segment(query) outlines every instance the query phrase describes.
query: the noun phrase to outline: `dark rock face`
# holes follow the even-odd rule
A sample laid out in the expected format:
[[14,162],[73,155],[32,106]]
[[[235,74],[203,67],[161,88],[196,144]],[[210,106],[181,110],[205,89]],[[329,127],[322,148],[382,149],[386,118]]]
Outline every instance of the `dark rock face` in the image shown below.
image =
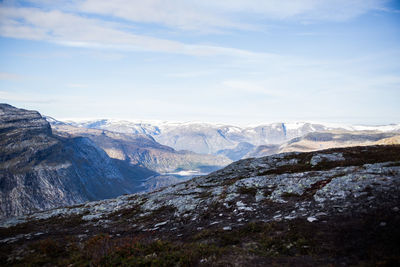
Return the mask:
[[[0,166],[3,168],[7,168],[16,169],[25,167],[33,157],[40,158],[40,153],[44,151],[51,146],[58,142],[58,141],[51,137],[51,128],[48,122],[42,118],[38,112],[19,109],[6,104],[0,104]],[[15,158],[19,160],[11,160]]]
[[64,138],[53,135],[49,124],[38,112],[19,109],[6,104],[0,104],[0,217],[16,216],[34,211],[81,203],[85,201],[116,197],[122,194],[140,191],[142,180],[157,173],[140,167],[134,167],[124,162],[109,158],[106,153],[87,138]]
[[50,125],[37,111],[33,111],[21,109],[18,109],[10,105],[6,104],[0,104],[0,132],[2,135],[6,133],[8,137],[16,134],[20,135],[21,132],[26,132],[32,134],[42,134],[51,135],[51,129]]
[[[87,203],[83,205],[51,210],[0,222],[0,241],[3,245],[0,249],[0,259],[11,264],[27,264],[33,259],[51,261],[54,265],[73,264],[78,260],[95,265],[156,265],[162,263],[173,266],[181,264],[191,266],[205,265],[218,266],[313,266],[328,265],[339,266],[368,265],[399,266],[400,217],[400,146],[369,146],[361,147],[341,148],[303,153],[285,153],[261,158],[240,160],[216,172],[146,194],[126,195],[113,199]],[[43,244],[60,244],[58,253],[43,252]],[[85,253],[78,251],[81,247],[85,248]]]

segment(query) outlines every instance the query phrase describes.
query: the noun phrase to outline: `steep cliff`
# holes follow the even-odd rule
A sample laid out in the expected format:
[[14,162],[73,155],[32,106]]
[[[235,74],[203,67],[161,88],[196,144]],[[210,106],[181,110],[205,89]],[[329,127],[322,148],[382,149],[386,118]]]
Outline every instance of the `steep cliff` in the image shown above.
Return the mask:
[[141,183],[148,177],[157,173],[147,169],[130,165],[125,162],[110,158],[103,150],[99,148],[89,139],[80,137],[74,138],[65,138],[53,135],[50,125],[38,112],[19,109],[6,104],[0,104],[0,217],[15,216],[39,210],[80,203],[90,200],[97,200],[115,197],[122,194],[136,192],[141,189]]

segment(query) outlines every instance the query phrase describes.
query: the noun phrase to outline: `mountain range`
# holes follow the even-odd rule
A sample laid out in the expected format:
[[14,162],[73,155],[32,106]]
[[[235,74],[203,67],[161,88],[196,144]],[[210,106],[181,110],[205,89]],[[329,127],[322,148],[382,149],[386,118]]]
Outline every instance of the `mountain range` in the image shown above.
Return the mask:
[[122,133],[96,129],[73,126],[59,122],[54,123],[54,120],[51,124],[54,131],[58,135],[72,137],[80,136],[87,137],[106,152],[109,157],[129,162],[131,164],[141,166],[160,173],[178,173],[182,171],[194,171],[200,174],[210,172],[218,169],[232,162],[232,161],[224,156],[201,154],[189,151],[177,151],[170,147],[161,144],[155,141],[153,137],[147,134],[139,133]]
[[[41,210],[80,203],[87,201],[110,198],[125,194],[156,189],[162,186],[166,186],[202,173],[208,173],[232,162],[224,156],[202,155],[187,151],[176,151],[172,148],[157,143],[151,136],[143,134],[123,134],[103,130],[79,128],[60,122],[53,121],[52,126],[36,111],[22,110],[6,104],[0,104],[0,217],[15,216]],[[160,177],[159,173],[165,174]]]
[[[66,123],[81,128],[100,129],[129,134],[145,134],[151,136],[159,143],[173,148],[177,150],[183,150],[206,154],[223,155],[234,161],[249,157],[270,155],[276,153],[288,151],[296,151],[296,145],[300,147],[298,151],[310,151],[337,146],[356,145],[370,145],[382,139],[400,135],[400,124],[377,126],[365,126],[302,122],[286,123],[274,123],[254,126],[242,127],[228,125],[191,122],[182,123],[162,122],[142,122],[101,119],[103,120],[75,121],[67,121]],[[304,138],[310,142],[314,143],[309,145],[300,144],[298,138]],[[336,142],[328,146],[325,140],[328,136]]]
[[[283,123],[243,128],[232,126],[201,123],[168,123],[152,124],[103,120],[80,123],[59,121],[50,117],[42,117],[38,112],[19,109],[6,104],[0,104],[0,197],[1,217],[14,216],[36,211],[95,200],[110,198],[129,193],[154,190],[187,180],[197,175],[210,173],[242,158],[260,157],[284,152],[299,151],[304,152],[336,147],[346,147],[360,145],[398,144],[400,139],[399,124],[372,128],[344,127],[331,130],[332,126],[320,124],[301,123],[287,124]],[[187,150],[178,150],[160,142],[170,143],[177,147]],[[206,154],[195,153],[196,150],[210,153]]]

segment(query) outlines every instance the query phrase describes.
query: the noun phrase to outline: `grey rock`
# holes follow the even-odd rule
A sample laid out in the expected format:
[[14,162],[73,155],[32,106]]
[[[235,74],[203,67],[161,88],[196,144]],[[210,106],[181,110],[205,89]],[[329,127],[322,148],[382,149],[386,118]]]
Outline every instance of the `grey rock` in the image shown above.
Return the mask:
[[315,154],[311,159],[310,163],[313,167],[314,166],[324,161],[341,161],[345,160],[345,159],[341,153],[333,153],[331,154]]

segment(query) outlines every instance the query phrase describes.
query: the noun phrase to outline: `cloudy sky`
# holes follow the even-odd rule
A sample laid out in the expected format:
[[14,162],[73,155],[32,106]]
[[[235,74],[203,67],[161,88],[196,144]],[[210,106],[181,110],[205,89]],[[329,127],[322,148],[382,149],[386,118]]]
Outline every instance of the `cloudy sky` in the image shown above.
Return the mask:
[[396,0],[239,0],[76,0],[64,1],[54,0],[8,1],[0,1],[0,101],[20,107],[36,110],[59,119],[72,118],[117,118],[126,119],[222,122],[236,124],[252,124],[277,121],[310,121],[365,124],[400,123],[400,2]]

